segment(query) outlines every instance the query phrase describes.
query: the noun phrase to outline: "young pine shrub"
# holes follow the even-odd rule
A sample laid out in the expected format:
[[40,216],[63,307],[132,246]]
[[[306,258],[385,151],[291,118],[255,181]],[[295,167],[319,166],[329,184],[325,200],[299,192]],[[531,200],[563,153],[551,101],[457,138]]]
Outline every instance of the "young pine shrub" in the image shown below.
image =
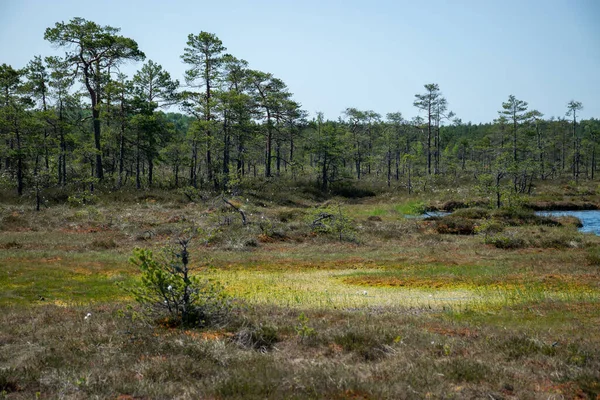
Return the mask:
[[157,259],[149,249],[136,249],[130,262],[139,267],[142,273],[140,283],[131,287],[124,287],[142,307],[145,314],[157,320],[164,318],[169,325],[192,327],[202,327],[218,325],[225,322],[231,310],[231,301],[225,294],[221,285],[217,282],[192,273],[189,263],[189,257],[188,246],[191,239],[179,239],[179,249],[165,249],[163,257]]
[[316,208],[307,216],[307,220],[313,233],[320,234],[332,235],[336,237],[341,241],[357,242],[355,222],[345,213],[340,204],[333,203],[323,207]]

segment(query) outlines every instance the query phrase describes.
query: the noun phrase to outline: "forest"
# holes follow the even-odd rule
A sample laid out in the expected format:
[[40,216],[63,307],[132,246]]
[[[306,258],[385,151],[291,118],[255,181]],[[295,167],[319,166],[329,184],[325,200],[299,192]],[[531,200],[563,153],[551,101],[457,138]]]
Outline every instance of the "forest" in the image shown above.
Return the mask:
[[321,112],[311,119],[283,81],[269,73],[252,69],[247,61],[232,56],[216,35],[205,32],[189,35],[181,57],[187,68],[182,83],[156,63],[148,59],[131,78],[120,72],[119,67],[128,62],[142,62],[147,58],[134,40],[119,35],[119,29],[76,18],[47,29],[43,38],[66,52],[64,57],[34,57],[23,69],[3,64],[0,69],[0,185],[21,195],[33,195],[43,204],[45,190],[59,187],[85,195],[99,189],[191,188],[233,192],[241,183],[258,177],[311,181],[324,192],[361,180],[409,191],[439,181],[453,185],[466,179],[477,183],[499,206],[510,193],[530,193],[533,180],[573,179],[594,179],[600,122],[596,119],[577,120],[583,105],[575,99],[565,103],[565,116],[547,118],[524,100],[511,95],[498,108],[498,119],[484,124],[464,123],[453,111],[438,84],[425,84],[422,93],[402,95],[414,97],[414,109],[384,113],[347,107],[336,120],[328,120]]
[[[227,53],[226,45],[214,33],[202,32],[181,39],[181,61],[187,68],[179,81],[116,28],[76,18],[47,28],[43,37],[65,56],[36,56],[25,66],[0,65],[0,399],[408,399],[599,399],[600,391],[600,187],[597,180],[600,119],[581,119],[584,104],[575,99],[554,99],[565,106],[562,116],[544,116],[534,105],[510,93],[497,107],[497,119],[484,123],[463,122],[438,84],[424,82],[420,93],[398,93],[412,100],[413,108],[386,113],[349,106],[336,118],[307,112],[283,80]],[[138,67],[129,77],[122,71]]]

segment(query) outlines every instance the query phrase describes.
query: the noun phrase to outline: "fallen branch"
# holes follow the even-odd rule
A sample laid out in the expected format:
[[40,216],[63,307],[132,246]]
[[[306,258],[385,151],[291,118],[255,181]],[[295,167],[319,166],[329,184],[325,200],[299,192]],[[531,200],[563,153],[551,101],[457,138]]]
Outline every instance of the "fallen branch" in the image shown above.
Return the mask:
[[245,213],[238,207],[237,207],[232,203],[228,200],[223,197],[222,200],[228,205],[233,208],[238,212],[239,212],[242,218],[242,221],[244,227],[247,223],[247,219]]

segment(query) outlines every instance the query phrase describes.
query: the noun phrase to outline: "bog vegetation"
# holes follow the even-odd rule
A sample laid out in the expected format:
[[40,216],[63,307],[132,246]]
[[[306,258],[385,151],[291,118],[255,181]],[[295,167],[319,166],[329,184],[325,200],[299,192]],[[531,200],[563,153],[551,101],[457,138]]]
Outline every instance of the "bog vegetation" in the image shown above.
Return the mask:
[[579,232],[577,218],[538,216],[533,210],[598,208],[600,189],[595,178],[598,120],[578,120],[582,104],[572,100],[565,107],[565,118],[548,119],[512,95],[499,108],[498,120],[476,125],[457,120],[437,84],[427,84],[414,100],[416,117],[347,108],[338,120],[309,119],[283,81],[232,56],[213,33],[191,34],[182,45],[182,60],[189,66],[182,85],[157,63],[148,60],[132,78],[118,72],[121,63],[146,59],[134,40],[120,36],[118,29],[77,18],[47,29],[44,38],[66,51],[65,57],[35,57],[24,69],[0,66],[0,398],[321,398],[344,399],[415,398],[597,398],[600,394],[600,238]]

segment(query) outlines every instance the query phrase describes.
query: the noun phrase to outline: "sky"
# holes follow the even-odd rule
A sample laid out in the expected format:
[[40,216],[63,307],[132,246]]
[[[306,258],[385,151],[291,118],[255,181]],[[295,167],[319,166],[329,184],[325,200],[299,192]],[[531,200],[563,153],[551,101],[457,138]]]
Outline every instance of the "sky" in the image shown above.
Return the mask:
[[[186,67],[180,58],[190,33],[211,32],[221,39],[228,53],[248,61],[251,68],[271,73],[285,82],[297,101],[314,116],[320,110],[328,119],[337,119],[349,107],[378,112],[384,117],[387,113],[400,111],[408,119],[420,114],[413,104],[415,94],[424,92],[424,84],[437,82],[451,109],[465,122],[491,122],[511,94],[529,103],[529,108],[541,111],[547,118],[565,116],[567,102],[574,99],[583,103],[582,118],[600,118],[600,0],[431,0],[427,1],[381,0],[212,0],[96,0],[0,0],[0,62],[21,69],[36,55],[57,55],[65,53],[43,39],[45,29],[58,22],[80,17],[105,25],[121,28],[121,34],[137,41],[141,50],[182,82]],[[142,64],[127,65],[123,70],[132,75]]]

